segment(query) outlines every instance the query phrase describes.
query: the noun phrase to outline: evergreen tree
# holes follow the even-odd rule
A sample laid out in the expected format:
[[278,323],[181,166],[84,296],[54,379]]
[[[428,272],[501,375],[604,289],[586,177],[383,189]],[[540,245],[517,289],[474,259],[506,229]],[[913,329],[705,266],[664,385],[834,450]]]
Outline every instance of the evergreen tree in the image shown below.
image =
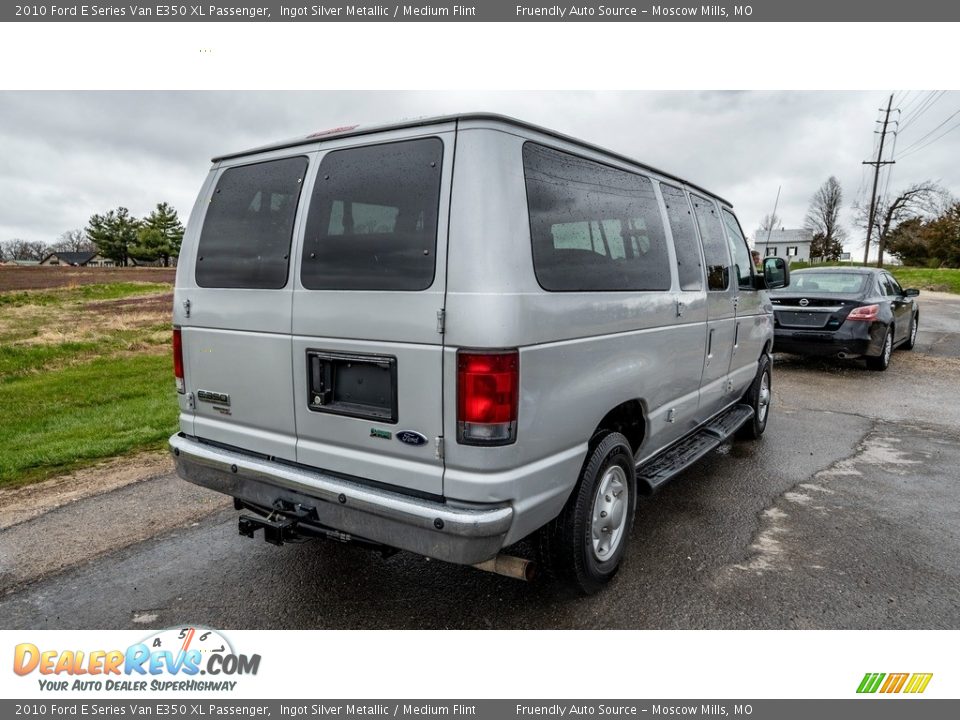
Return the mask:
[[85,230],[88,238],[95,244],[100,254],[113,260],[119,266],[128,266],[131,255],[130,250],[137,243],[140,221],[130,215],[128,209],[123,206],[102,215],[96,214],[91,217]]
[[165,202],[161,202],[156,207],[142,222],[138,234],[136,246],[131,253],[137,259],[152,261],[162,258],[164,267],[169,266],[170,257],[178,256],[184,232],[184,228],[175,209]]

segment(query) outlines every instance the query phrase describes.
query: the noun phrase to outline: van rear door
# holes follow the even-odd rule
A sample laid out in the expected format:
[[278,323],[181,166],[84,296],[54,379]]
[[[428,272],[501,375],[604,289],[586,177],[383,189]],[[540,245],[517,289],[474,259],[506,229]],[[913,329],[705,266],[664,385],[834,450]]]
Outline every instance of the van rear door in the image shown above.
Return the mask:
[[177,321],[181,327],[187,396],[194,406],[193,433],[200,438],[291,461],[295,460],[296,435],[294,422],[290,335],[292,291],[289,278],[292,240],[299,217],[300,197],[309,164],[306,154],[288,155],[282,157],[275,153],[254,159],[240,159],[215,169],[199,234],[195,242],[188,231],[177,279]]
[[455,138],[454,125],[450,123],[425,131],[421,128],[329,141],[319,157],[293,289],[293,398],[298,436],[297,462],[324,470],[431,495],[442,495],[443,463],[439,445],[443,424],[443,356],[442,313],[444,306],[449,189]]

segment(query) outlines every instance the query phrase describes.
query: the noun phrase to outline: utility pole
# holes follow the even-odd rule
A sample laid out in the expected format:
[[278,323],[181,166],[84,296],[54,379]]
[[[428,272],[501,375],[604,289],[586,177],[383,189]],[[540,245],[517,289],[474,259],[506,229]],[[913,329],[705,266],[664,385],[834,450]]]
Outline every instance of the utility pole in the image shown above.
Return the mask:
[[[893,93],[889,97],[882,128],[877,157],[875,161],[863,161],[864,165],[873,165],[875,169],[868,222],[868,226],[865,244],[864,266],[869,263],[869,249],[874,225],[878,199],[877,193],[880,169],[882,166],[895,164],[894,160],[886,161],[882,160],[885,139],[892,109]],[[882,267],[883,260],[882,253],[878,259],[878,267]]]

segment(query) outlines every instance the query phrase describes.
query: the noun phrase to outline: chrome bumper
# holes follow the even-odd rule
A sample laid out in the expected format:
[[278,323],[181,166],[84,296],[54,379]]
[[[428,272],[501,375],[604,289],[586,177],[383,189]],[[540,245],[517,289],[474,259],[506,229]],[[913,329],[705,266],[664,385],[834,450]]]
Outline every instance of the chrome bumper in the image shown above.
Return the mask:
[[177,433],[169,440],[178,474],[187,481],[266,508],[297,509],[292,513],[307,522],[429,557],[461,564],[474,564],[488,559],[499,553],[513,518],[513,509],[507,506],[461,507],[366,486],[317,471],[273,462],[243,453],[206,444]]

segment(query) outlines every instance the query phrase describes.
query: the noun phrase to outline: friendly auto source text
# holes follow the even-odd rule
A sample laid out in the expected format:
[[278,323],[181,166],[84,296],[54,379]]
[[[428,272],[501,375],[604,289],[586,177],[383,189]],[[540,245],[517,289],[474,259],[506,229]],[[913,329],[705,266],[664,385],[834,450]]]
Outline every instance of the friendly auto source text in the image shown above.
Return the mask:
[[574,5],[566,6],[555,5],[551,6],[534,6],[516,5],[516,17],[541,17],[562,19],[566,17],[638,17],[646,15],[653,17],[704,17],[725,18],[733,16],[749,16],[754,13],[751,5],[736,5],[731,8],[717,5],[683,6],[672,6],[652,5],[647,8],[632,6],[600,5],[595,7]]

